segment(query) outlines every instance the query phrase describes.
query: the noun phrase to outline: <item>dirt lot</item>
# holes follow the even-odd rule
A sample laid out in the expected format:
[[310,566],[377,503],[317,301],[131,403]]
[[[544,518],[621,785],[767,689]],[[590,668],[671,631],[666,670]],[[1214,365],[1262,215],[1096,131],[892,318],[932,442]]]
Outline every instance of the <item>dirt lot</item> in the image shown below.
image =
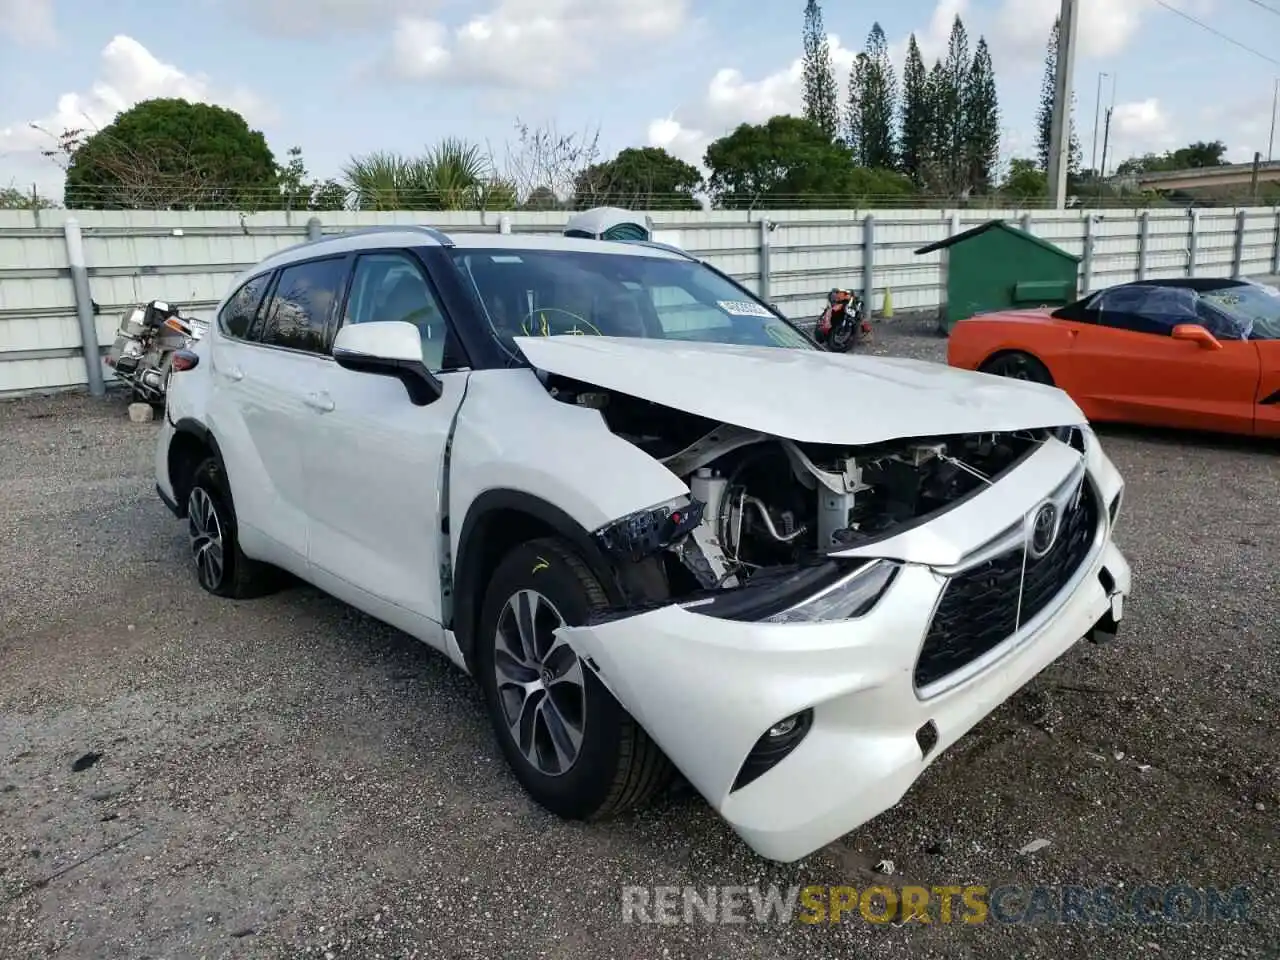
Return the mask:
[[[0,958],[445,957],[786,958],[1080,958],[1276,956],[1280,948],[1278,813],[1280,806],[1280,616],[1280,450],[1248,443],[1108,429],[1103,440],[1129,482],[1119,537],[1135,568],[1135,591],[1119,641],[1106,647],[1078,646],[935,765],[900,807],[802,863],[785,867],[756,860],[698,798],[677,793],[647,812],[604,827],[561,823],[529,804],[502,763],[470,682],[416,643],[304,587],[244,605],[214,600],[199,591],[184,559],[184,531],[153,495],[151,472],[154,426],[129,423],[122,402],[67,397],[0,404]],[[853,916],[837,926],[769,923],[648,925],[622,922],[623,885],[851,884],[859,888],[878,881],[895,884],[1076,884],[1134,890],[1146,884],[1253,888],[1248,918],[1234,923],[875,925]],[[878,350],[937,356],[941,341],[882,337]],[[893,877],[877,877],[872,867],[892,859]],[[1018,851],[1037,838],[1050,843],[1031,855]],[[74,769],[85,754],[102,754],[85,770]]]

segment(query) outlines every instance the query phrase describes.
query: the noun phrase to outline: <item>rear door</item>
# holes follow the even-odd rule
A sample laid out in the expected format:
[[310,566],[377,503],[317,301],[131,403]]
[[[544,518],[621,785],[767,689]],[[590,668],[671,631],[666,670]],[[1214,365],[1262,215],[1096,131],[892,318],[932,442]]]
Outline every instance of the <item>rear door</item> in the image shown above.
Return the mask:
[[1214,314],[1198,305],[1195,290],[1136,284],[1119,286],[1104,292],[1090,304],[1088,322],[1078,323],[1073,349],[1078,380],[1076,388],[1095,418],[1159,426],[1248,433],[1252,430],[1260,361],[1252,343],[1236,339],[1221,339],[1222,350],[1207,349],[1197,343],[1172,339],[1172,329],[1179,324],[1211,325],[1216,336],[1229,337],[1232,331],[1216,324]]
[[302,439],[308,515],[312,531],[308,554],[311,576],[324,589],[436,646],[442,641],[441,564],[446,533],[442,531],[445,447],[466,388],[468,363],[425,267],[410,250],[362,252],[355,260],[350,289],[336,325],[381,321],[405,321],[419,327],[426,364],[443,384],[443,396],[423,407],[412,405],[403,384],[394,378],[350,371],[330,362],[307,381],[320,403],[307,411],[310,423],[297,433]]
[[[328,354],[327,337],[341,291],[345,288],[351,257],[339,256],[294,263],[279,270],[243,339],[235,341],[215,365],[220,392],[232,401],[220,411],[221,418],[231,422],[238,447],[228,458],[234,497],[246,547],[253,554],[295,570],[305,568],[309,525],[305,507],[305,483],[300,432],[319,427],[308,404],[321,372],[334,364]],[[255,537],[262,542],[255,552]],[[228,431],[218,428],[219,437]]]

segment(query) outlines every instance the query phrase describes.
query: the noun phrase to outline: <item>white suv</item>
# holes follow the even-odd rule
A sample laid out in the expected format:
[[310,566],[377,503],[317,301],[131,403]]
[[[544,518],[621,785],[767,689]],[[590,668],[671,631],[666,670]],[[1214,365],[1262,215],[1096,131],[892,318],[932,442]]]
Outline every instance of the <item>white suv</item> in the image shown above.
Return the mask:
[[791,862],[893,806],[938,754],[1083,636],[1115,633],[1131,572],[1111,538],[1124,484],[1074,403],[1059,389],[908,360],[830,354],[728,276],[682,251],[654,243],[463,233],[411,227],[356,232],[282,250],[239,277],[205,340],[178,362],[155,460],[159,496],[187,523],[199,584],[216,595],[242,599],[269,589],[283,569],[438,649],[481,684],[501,749],[530,795],[564,818],[596,819],[645,801],[678,769],[760,856]]

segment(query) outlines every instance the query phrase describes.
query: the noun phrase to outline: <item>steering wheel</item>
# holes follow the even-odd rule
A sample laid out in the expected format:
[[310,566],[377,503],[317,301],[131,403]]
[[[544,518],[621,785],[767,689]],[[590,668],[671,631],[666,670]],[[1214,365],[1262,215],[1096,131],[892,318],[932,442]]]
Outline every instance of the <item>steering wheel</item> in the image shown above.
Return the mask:
[[[594,325],[580,316],[563,309],[555,307],[548,307],[532,310],[521,322],[521,331],[525,336],[583,335],[603,336],[602,332]],[[558,330],[554,328],[565,323],[570,323],[570,329]],[[556,316],[567,319],[552,320]]]

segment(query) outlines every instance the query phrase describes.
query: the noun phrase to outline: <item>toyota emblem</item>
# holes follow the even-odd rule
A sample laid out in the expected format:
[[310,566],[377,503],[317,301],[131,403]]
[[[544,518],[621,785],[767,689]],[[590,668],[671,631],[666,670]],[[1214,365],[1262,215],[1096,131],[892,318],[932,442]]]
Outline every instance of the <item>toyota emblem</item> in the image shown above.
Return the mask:
[[1052,549],[1058,535],[1060,523],[1060,514],[1057,506],[1050,501],[1040,506],[1033,517],[1028,545],[1028,553],[1032,559],[1041,559]]

